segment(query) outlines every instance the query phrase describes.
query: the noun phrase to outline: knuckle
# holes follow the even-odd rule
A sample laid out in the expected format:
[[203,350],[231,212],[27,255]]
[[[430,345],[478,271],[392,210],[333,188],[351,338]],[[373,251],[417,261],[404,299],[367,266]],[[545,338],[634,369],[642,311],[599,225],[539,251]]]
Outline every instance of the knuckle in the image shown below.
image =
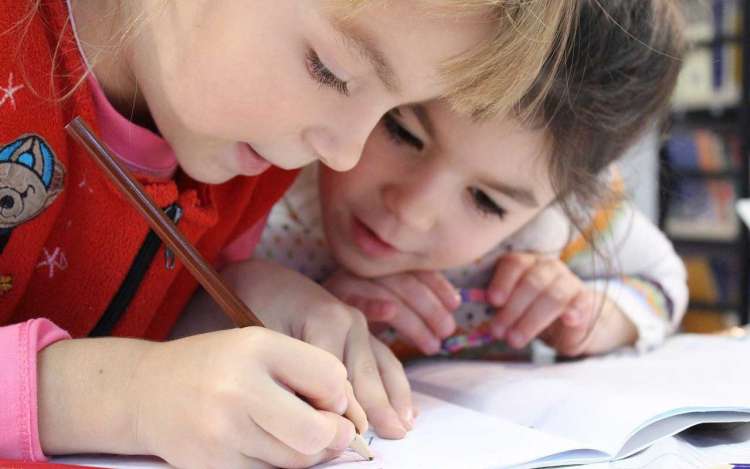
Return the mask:
[[538,291],[543,289],[546,285],[546,280],[544,276],[541,272],[537,271],[532,271],[525,276],[523,280],[523,284],[528,288],[532,290]]
[[325,425],[316,424],[311,427],[310,431],[306,431],[299,444],[298,451],[304,456],[311,456],[319,453],[326,449],[332,438],[330,434],[330,429]]
[[361,376],[366,377],[379,376],[380,371],[378,364],[374,358],[367,358],[360,361],[358,365],[358,371]]
[[565,290],[560,288],[553,288],[547,289],[544,293],[544,297],[548,302],[560,305],[564,304],[568,302],[570,297],[569,293]]

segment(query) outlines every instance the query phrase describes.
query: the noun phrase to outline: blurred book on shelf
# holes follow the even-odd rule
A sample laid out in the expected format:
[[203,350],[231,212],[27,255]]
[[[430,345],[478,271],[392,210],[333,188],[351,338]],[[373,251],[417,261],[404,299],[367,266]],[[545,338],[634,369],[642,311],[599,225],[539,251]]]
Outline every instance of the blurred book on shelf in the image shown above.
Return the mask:
[[721,35],[738,36],[741,32],[741,8],[738,0],[683,0],[682,4],[686,22],[685,35],[687,40],[693,43],[709,42],[714,38]]
[[740,140],[736,133],[701,127],[686,129],[674,130],[665,146],[667,169],[672,175],[670,194],[664,228],[669,236],[684,239],[732,240],[738,235],[739,226],[734,206],[736,199],[736,173],[741,164]]
[[734,207],[735,199],[735,190],[733,182],[729,181],[697,179],[681,179],[675,183],[674,191],[665,223],[665,230],[669,237],[684,239],[732,240],[737,236],[739,227]]
[[736,259],[726,255],[684,255],[683,259],[688,273],[688,286],[691,302],[702,304],[730,304],[735,303],[739,293],[737,282],[733,281],[738,274],[738,264]]
[[682,68],[672,102],[675,113],[709,109],[717,112],[737,106],[741,98],[742,80],[742,52],[739,41],[741,30],[741,10],[738,0],[688,0],[684,2],[687,21],[686,38],[693,46],[684,57]]
[[737,302],[739,295],[737,277],[739,273],[738,259],[730,253],[722,255],[705,255],[699,254],[683,256],[688,274],[688,288],[690,292],[690,304],[681,326],[681,331],[705,333],[715,332],[737,324]]
[[739,137],[733,132],[723,132],[713,129],[696,127],[692,129],[673,130],[667,143],[666,149],[670,167],[674,170],[698,170],[708,173],[712,172],[733,171],[740,167],[741,151]]

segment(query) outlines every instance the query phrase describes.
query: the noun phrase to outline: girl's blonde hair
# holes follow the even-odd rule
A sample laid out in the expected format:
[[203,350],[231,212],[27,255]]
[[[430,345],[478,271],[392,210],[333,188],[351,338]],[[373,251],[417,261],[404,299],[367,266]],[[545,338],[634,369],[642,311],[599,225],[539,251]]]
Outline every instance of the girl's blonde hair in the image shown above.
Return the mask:
[[[443,71],[449,90],[445,96],[456,111],[481,119],[505,113],[531,118],[542,104],[546,92],[552,85],[555,73],[565,56],[568,39],[573,30],[579,0],[418,0],[424,8],[435,7],[437,14],[459,17],[480,15],[488,22],[494,23],[492,36],[475,50],[471,51],[444,64]],[[338,4],[352,8],[355,15],[358,8],[371,4],[374,0],[337,0]],[[519,104],[524,96],[528,96],[533,86],[535,91],[535,99],[525,101],[522,109]],[[379,0],[383,3],[394,0]]]
[[[446,97],[458,112],[470,114],[479,119],[505,113],[529,117],[534,115],[543,102],[546,92],[551,88],[555,73],[566,54],[566,45],[572,30],[579,0],[409,0],[436,7],[439,13],[458,17],[478,14],[494,24],[492,37],[475,49],[444,64],[443,72],[449,88]],[[340,4],[349,8],[354,16],[357,10],[374,0],[335,0]],[[27,0],[29,4],[29,20],[41,5],[41,0]],[[522,109],[519,104],[524,96],[528,97],[533,86],[534,98],[525,100]],[[125,31],[132,33],[137,29],[137,24],[126,26]],[[127,34],[119,32],[121,44],[127,40]],[[73,91],[67,90],[66,97]]]

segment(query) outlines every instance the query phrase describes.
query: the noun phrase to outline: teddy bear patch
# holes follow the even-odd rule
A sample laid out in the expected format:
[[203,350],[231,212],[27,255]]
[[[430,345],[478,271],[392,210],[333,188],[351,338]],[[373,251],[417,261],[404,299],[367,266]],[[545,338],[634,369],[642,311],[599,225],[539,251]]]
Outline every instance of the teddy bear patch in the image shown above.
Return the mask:
[[64,185],[65,170],[43,138],[29,133],[6,145],[0,147],[0,253],[9,237],[12,229],[34,218],[53,202],[62,190]]

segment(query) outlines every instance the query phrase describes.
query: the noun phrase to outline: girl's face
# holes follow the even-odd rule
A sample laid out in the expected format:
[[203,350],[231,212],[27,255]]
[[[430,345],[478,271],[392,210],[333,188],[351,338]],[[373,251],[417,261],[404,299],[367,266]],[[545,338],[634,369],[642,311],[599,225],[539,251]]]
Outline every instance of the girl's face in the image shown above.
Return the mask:
[[219,183],[238,175],[257,175],[271,164],[286,168],[297,168],[317,160],[338,171],[348,170],[357,163],[368,135],[387,110],[406,103],[422,102],[445,93],[439,70],[446,60],[468,51],[490,35],[492,25],[479,15],[459,17],[430,13],[430,2],[371,2],[355,13],[331,0],[192,0],[188,1],[143,2],[145,23],[136,38],[129,60],[143,98],[160,131],[171,144],[184,171],[199,181]]
[[321,168],[320,190],[323,218],[327,239],[336,258],[344,267],[361,276],[381,276],[404,271],[449,269],[468,264],[487,252],[528,222],[555,198],[546,170],[550,146],[543,130],[531,130],[510,119],[497,119],[479,123],[453,113],[446,103],[435,103],[402,108],[387,114],[378,125],[367,143],[362,160],[353,170],[341,173]]

